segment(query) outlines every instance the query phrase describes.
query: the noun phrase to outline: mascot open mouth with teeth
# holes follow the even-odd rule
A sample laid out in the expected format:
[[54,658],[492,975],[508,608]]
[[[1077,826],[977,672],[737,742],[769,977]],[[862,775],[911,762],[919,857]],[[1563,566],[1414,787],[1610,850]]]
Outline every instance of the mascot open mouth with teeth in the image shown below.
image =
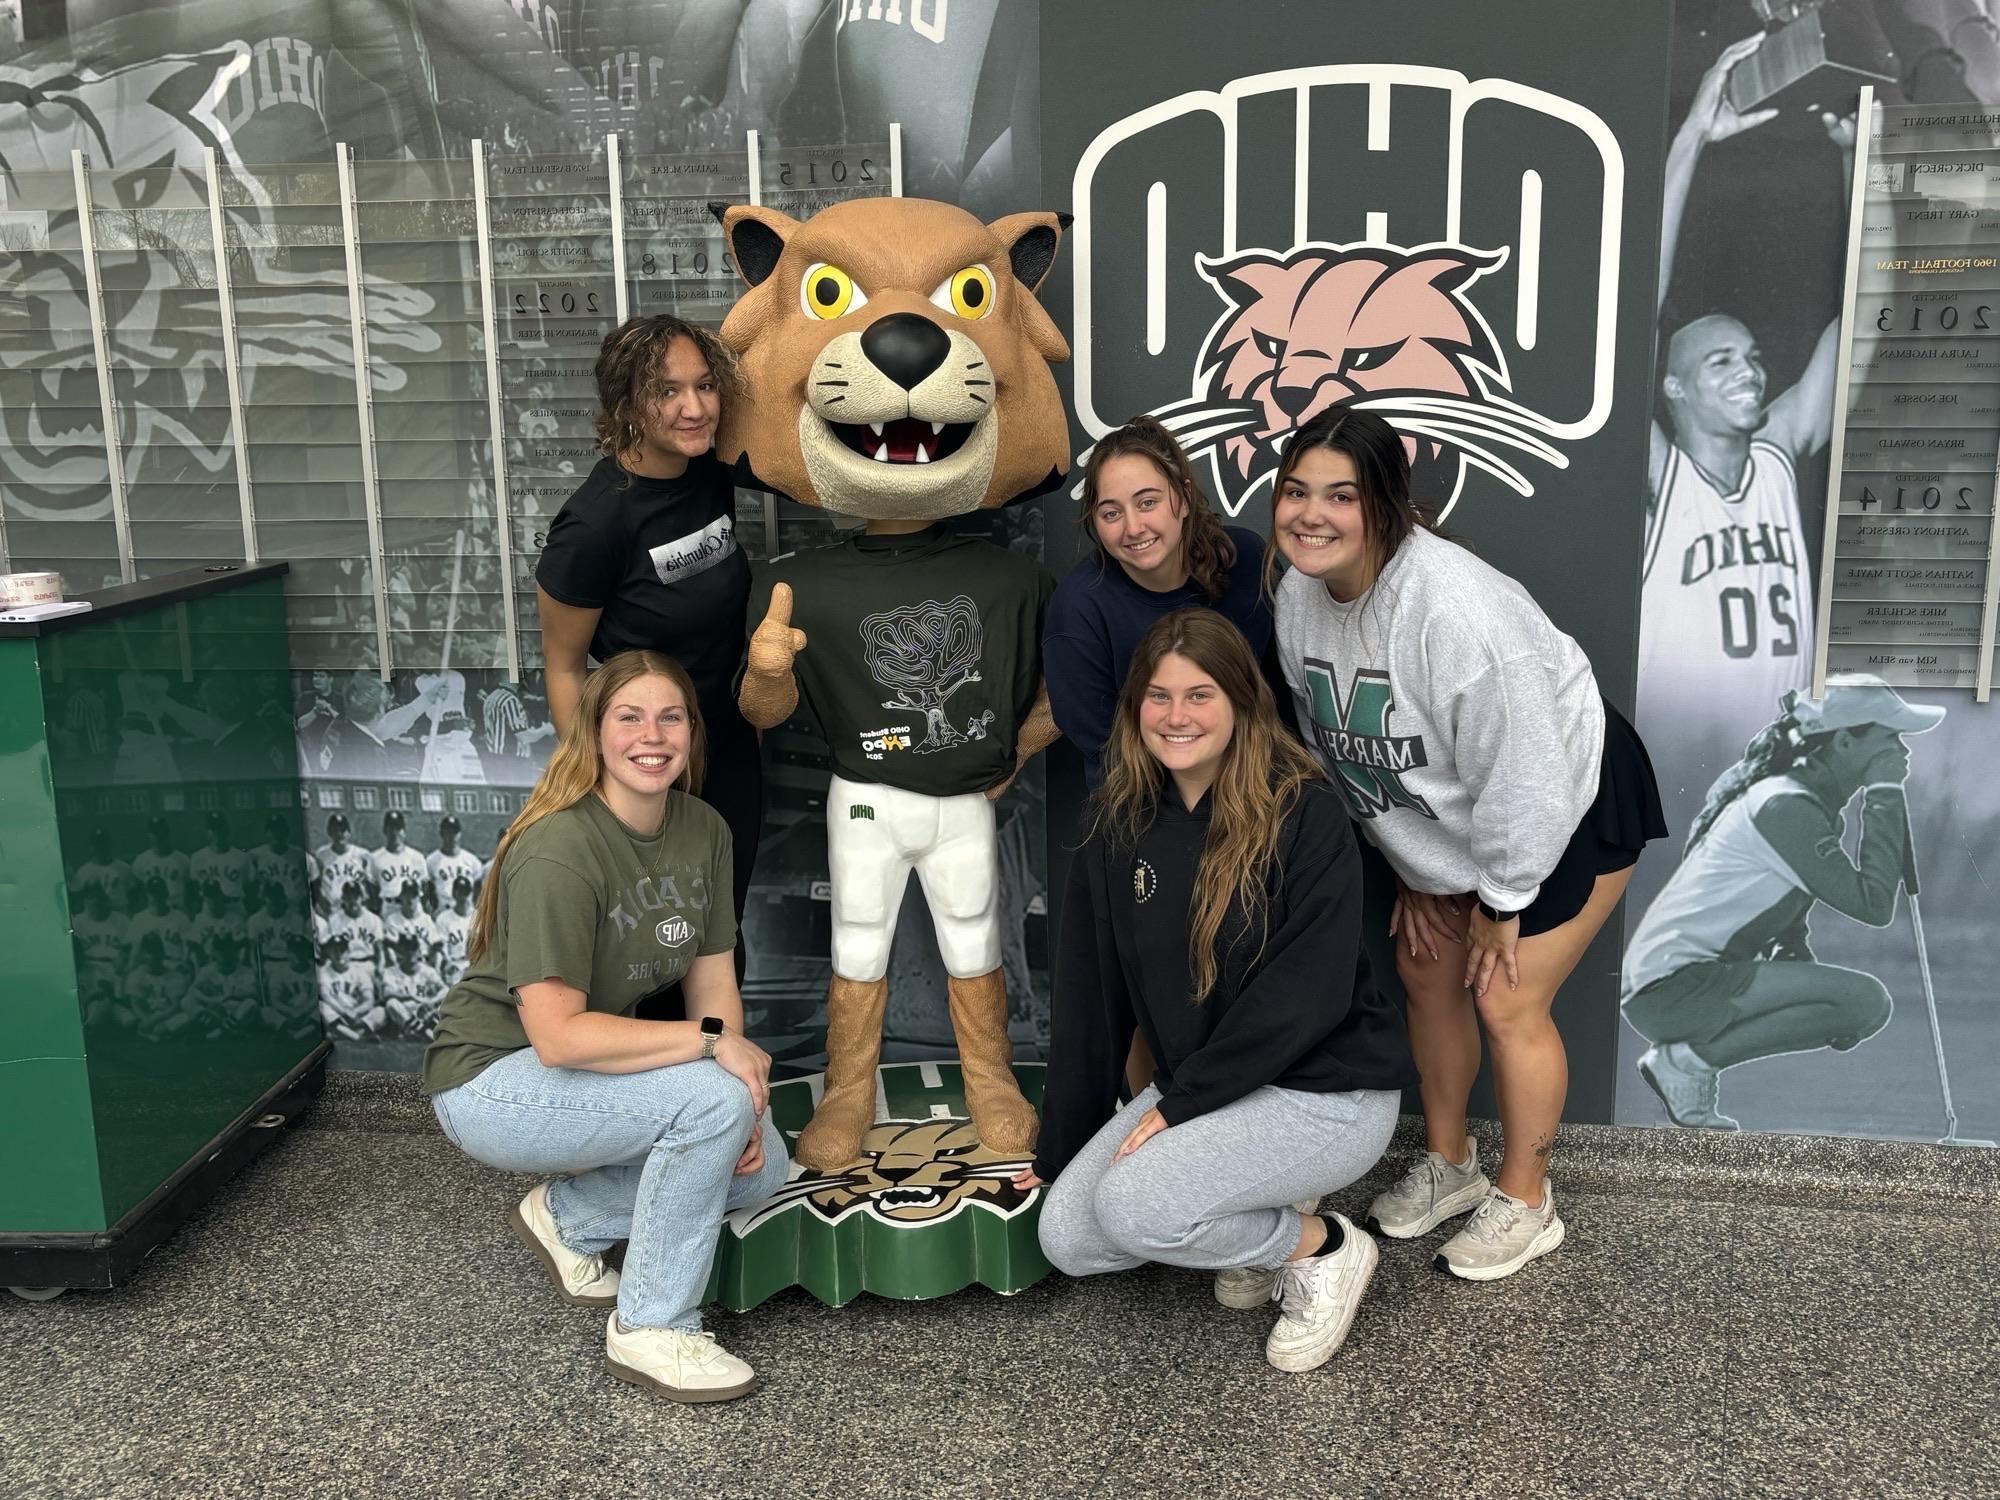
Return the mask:
[[740,706],[750,724],[770,729],[804,705],[831,745],[834,772],[827,802],[833,933],[826,1089],[794,1154],[811,1169],[836,1173],[855,1161],[872,1122],[893,927],[910,871],[919,875],[944,962],[969,1111],[986,1149],[1025,1157],[1038,1124],[1013,1077],[999,927],[998,860],[992,799],[1056,733],[1039,673],[1039,639],[1052,581],[1036,562],[938,523],[1052,486],[1066,470],[1067,424],[1049,362],[1067,359],[1067,344],[1032,294],[1053,264],[1067,216],[1027,212],[985,224],[959,208],[929,200],[879,198],[836,203],[803,223],[762,206],[717,210],[748,289],[725,321],[721,337],[740,354],[743,395],[729,403],[716,448],[748,483],[867,521],[865,529],[832,546],[775,560],[756,579]]

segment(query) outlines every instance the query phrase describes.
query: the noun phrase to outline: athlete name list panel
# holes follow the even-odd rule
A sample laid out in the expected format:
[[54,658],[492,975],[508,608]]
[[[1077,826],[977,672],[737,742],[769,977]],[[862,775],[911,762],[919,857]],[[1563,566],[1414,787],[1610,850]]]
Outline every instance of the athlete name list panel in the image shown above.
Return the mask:
[[890,193],[895,177],[887,144],[794,145],[765,138],[760,149],[637,155],[607,139],[578,154],[483,151],[484,173],[471,157],[236,165],[10,171],[0,190],[0,366],[0,443],[13,484],[0,530],[0,558],[59,568],[71,592],[251,551],[291,562],[286,602],[295,667],[373,670],[539,666],[532,573],[551,518],[597,462],[595,354],[620,315],[669,313],[717,327],[743,286],[710,205],[754,199],[802,219],[837,200]]
[[1827,669],[1874,672],[1896,686],[1982,689],[1983,644],[1992,637],[1996,472],[2000,472],[2000,113],[1971,106],[1887,107],[1874,111],[1849,308],[1851,342],[1844,430],[1835,461],[1835,514],[1830,519],[1822,585],[1828,604]]

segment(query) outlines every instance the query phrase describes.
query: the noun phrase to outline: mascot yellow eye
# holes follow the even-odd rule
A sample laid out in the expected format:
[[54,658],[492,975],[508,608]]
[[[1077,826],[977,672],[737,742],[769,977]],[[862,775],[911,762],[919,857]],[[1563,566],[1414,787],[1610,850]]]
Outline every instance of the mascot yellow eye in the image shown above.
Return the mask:
[[809,316],[823,320],[837,319],[866,305],[869,300],[845,270],[827,263],[814,263],[804,275],[801,291],[801,306]]
[[932,294],[933,304],[962,318],[976,320],[988,316],[995,302],[995,285],[991,272],[983,265],[974,264],[957,271]]

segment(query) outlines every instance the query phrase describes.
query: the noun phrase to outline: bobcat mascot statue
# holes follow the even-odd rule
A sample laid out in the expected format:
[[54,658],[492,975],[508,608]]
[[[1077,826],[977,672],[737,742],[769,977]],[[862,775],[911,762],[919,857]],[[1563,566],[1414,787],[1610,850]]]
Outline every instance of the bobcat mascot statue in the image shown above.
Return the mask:
[[740,357],[742,391],[728,403],[716,449],[747,483],[868,522],[840,544],[776,560],[758,576],[740,707],[750,724],[769,729],[805,704],[828,740],[834,767],[827,803],[833,929],[826,1088],[794,1154],[811,1169],[838,1173],[856,1160],[872,1122],[891,940],[907,877],[918,873],[944,962],[968,1105],[983,1145],[1006,1156],[1028,1155],[1038,1124],[1013,1077],[999,923],[997,842],[992,802],[1027,759],[1057,736],[1039,674],[1039,629],[1053,583],[1036,562],[936,523],[1054,486],[1067,468],[1067,423],[1049,363],[1069,357],[1065,342],[1033,294],[1053,263],[1068,216],[1027,212],[985,224],[959,208],[928,200],[879,198],[836,203],[802,223],[768,208],[738,205],[716,210],[747,290],[720,331]]

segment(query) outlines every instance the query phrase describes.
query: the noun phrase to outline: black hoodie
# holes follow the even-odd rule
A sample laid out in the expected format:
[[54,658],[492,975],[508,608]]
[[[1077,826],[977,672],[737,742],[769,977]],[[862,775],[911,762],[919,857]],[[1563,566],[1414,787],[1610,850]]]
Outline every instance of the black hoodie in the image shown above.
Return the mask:
[[1262,950],[1236,903],[1225,918],[1215,988],[1202,1004],[1192,1003],[1188,943],[1191,898],[1209,823],[1211,796],[1189,812],[1169,778],[1157,814],[1134,846],[1123,846],[1100,831],[1092,834],[1072,863],[1054,979],[1053,1028],[1035,1170],[1052,1180],[1112,1114],[1135,1022],[1156,1060],[1161,1112],[1170,1127],[1227,1105],[1266,1085],[1308,1092],[1397,1089],[1416,1083],[1402,1013],[1375,988],[1361,940],[1361,862],[1345,805],[1331,785],[1309,784],[1283,822],[1266,883],[1268,926]]

